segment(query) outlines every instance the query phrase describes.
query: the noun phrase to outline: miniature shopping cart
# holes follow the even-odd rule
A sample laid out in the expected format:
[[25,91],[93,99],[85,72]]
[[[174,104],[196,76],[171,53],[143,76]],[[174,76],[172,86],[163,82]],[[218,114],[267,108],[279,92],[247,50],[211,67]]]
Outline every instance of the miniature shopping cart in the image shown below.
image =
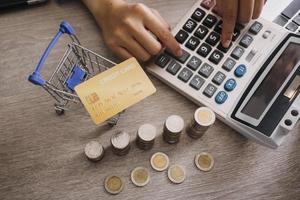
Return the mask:
[[[38,64],[35,70],[28,78],[29,81],[34,84],[42,87],[54,98],[56,102],[54,105],[56,113],[59,115],[63,114],[65,110],[69,110],[71,103],[80,103],[80,100],[73,89],[79,84],[97,74],[117,64],[81,46],[73,28],[68,22],[64,21],[60,24],[59,30],[51,41],[40,59]],[[59,62],[56,68],[48,81],[44,80],[41,75],[41,71],[44,66],[45,62],[53,48],[63,34],[67,34],[70,37],[71,41],[65,53]],[[107,123],[112,126],[116,124],[121,114],[118,114],[106,121]]]

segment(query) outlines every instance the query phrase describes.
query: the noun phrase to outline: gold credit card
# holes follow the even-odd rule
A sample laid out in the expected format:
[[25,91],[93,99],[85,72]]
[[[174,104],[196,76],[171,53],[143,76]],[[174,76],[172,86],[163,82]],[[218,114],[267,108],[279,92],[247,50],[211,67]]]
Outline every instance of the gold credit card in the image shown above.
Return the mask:
[[99,124],[138,102],[156,92],[156,89],[135,58],[131,58],[95,76],[80,84],[75,87],[75,90],[81,101],[90,115],[95,124]]

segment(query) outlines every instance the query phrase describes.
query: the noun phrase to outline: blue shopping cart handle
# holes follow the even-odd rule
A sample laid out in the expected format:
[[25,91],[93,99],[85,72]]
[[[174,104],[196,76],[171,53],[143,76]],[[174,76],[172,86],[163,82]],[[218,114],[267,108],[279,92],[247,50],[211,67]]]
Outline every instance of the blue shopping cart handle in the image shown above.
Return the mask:
[[60,25],[60,26],[59,30],[51,41],[41,57],[37,66],[36,67],[35,71],[28,77],[28,80],[32,83],[37,85],[42,86],[44,85],[46,81],[42,78],[40,73],[45,63],[45,62],[49,55],[51,51],[55,45],[58,41],[60,37],[64,34],[73,35],[75,35],[75,31],[71,25],[66,21],[62,21]]

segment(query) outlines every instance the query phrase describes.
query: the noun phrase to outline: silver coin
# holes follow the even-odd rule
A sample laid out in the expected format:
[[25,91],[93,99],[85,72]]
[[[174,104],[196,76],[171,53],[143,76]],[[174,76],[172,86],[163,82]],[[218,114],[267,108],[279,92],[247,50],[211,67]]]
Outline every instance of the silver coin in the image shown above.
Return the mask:
[[139,138],[143,141],[148,142],[154,140],[156,136],[156,127],[150,124],[142,124],[144,125],[140,126],[137,133],[138,137]]
[[172,133],[178,133],[182,132],[182,131],[184,127],[184,121],[180,116],[176,115],[172,115],[168,117],[165,122],[165,126],[166,130],[167,130]]
[[90,141],[90,142],[86,144],[84,151],[86,156],[87,156],[87,158],[93,161],[97,161],[101,160],[104,154],[104,149],[103,147],[99,142],[95,141]]

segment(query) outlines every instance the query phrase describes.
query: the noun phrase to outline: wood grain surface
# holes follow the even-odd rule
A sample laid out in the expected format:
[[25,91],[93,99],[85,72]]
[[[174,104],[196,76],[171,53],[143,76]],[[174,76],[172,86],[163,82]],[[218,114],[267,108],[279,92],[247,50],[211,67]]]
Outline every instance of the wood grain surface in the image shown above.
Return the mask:
[[[161,130],[153,148],[145,152],[136,148],[133,142],[130,154],[122,157],[114,156],[109,147],[109,138],[116,130],[126,130],[134,138],[138,127],[144,123],[153,123],[160,131],[166,117],[172,114],[178,114],[188,121],[197,107],[188,100],[154,78],[150,76],[157,89],[155,94],[127,110],[117,126],[111,129],[105,126],[95,126],[82,106],[75,106],[64,115],[59,117],[55,114],[53,106],[54,101],[44,90],[29,83],[26,79],[33,70],[42,52],[57,29],[59,22],[64,19],[73,24],[83,45],[113,60],[118,61],[105,46],[101,37],[101,31],[96,25],[89,13],[79,1],[65,1],[61,3],[51,1],[46,5],[23,9],[15,9],[7,11],[0,11],[0,172],[0,200],[87,199],[91,200],[108,199],[141,199],[158,200],[173,199],[182,200],[199,199],[203,200],[218,199],[245,199],[249,200],[260,199],[272,200],[270,199],[295,200],[300,199],[300,128],[299,124],[278,149],[274,150],[261,146],[243,137],[218,120],[200,140],[192,140],[184,133],[179,144],[171,145],[162,142]],[[156,151],[163,151],[169,155],[171,164],[180,164],[186,167],[187,177],[186,181],[179,185],[174,185],[168,180],[165,172],[158,173],[150,168],[149,157]],[[145,4],[158,10],[173,27],[194,2],[193,0],[144,0]],[[87,160],[83,153],[84,145],[92,140],[99,140],[106,148],[105,158],[96,164]],[[103,187],[104,177],[114,173],[125,178],[125,188],[119,195],[113,196],[106,193]],[[135,187],[130,181],[130,171],[137,166],[144,166],[150,169],[151,177],[150,183],[144,188]],[[204,151],[210,152],[215,157],[215,166],[211,172],[200,172],[194,165],[193,161],[195,154]],[[50,74],[64,51],[67,40],[62,40],[50,56],[44,71],[45,76]]]

